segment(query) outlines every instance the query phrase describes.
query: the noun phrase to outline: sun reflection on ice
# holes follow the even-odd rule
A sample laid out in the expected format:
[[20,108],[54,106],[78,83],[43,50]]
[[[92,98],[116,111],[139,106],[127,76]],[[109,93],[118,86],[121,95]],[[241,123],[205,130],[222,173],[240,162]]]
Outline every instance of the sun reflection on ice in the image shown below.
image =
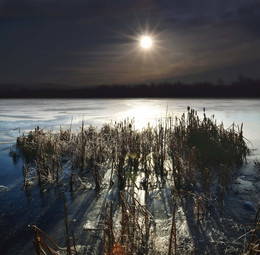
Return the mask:
[[136,130],[140,130],[147,127],[149,122],[150,127],[151,126],[155,126],[158,120],[164,117],[166,117],[166,109],[159,106],[154,105],[135,105],[133,106],[129,105],[130,109],[120,113],[121,118],[124,119],[134,120]]

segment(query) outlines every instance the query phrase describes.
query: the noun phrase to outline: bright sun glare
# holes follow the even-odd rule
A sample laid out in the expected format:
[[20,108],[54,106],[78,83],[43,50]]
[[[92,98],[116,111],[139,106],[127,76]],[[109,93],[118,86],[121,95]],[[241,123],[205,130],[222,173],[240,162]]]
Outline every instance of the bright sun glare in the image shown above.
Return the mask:
[[142,36],[140,41],[142,48],[147,49],[149,49],[152,45],[152,41],[150,37],[148,36]]

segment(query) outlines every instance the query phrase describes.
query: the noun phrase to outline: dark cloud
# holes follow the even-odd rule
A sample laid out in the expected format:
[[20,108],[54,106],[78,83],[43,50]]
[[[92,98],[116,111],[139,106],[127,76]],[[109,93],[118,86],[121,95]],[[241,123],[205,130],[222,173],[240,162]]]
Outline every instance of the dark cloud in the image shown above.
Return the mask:
[[260,2],[258,1],[250,1],[246,4],[244,4],[238,7],[236,11],[237,18],[241,25],[248,29],[260,37]]
[[127,0],[122,1],[110,0],[109,1],[99,0],[84,1],[80,0],[55,0],[57,1],[49,0],[7,0],[5,1],[1,1],[0,6],[1,10],[0,15],[1,17],[14,18],[58,18],[68,20],[76,20],[94,18],[101,18],[125,12],[132,8],[143,9],[151,7],[147,1]]
[[[76,0],[8,0],[0,1],[0,29],[1,33],[0,50],[0,83],[8,82],[23,83],[52,82],[76,84],[125,83],[141,82],[148,80],[166,79],[170,77],[183,77],[207,72],[211,73],[218,72],[220,77],[224,66],[237,66],[237,72],[241,73],[238,67],[260,59],[260,2],[256,0],[199,0],[195,1],[191,0],[158,1],[152,0],[94,0],[90,1]],[[145,32],[153,33],[156,38],[155,49],[151,54],[145,54],[137,49],[137,36]]]

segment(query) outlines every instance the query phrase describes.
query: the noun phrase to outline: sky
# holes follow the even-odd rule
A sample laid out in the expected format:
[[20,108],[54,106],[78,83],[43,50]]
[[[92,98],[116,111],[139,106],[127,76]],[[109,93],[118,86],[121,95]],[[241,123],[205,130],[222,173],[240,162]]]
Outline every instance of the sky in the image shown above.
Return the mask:
[[[225,81],[235,80],[239,74],[254,78],[260,78],[260,0],[165,0],[159,1],[149,0],[13,0],[0,0],[0,84],[29,84],[34,85],[46,83],[62,84],[72,86],[85,86],[105,84],[133,84],[146,83],[173,82],[180,80],[186,82],[207,81],[217,81],[220,77]],[[140,39],[143,35],[150,36],[153,45],[148,49],[140,47]]]

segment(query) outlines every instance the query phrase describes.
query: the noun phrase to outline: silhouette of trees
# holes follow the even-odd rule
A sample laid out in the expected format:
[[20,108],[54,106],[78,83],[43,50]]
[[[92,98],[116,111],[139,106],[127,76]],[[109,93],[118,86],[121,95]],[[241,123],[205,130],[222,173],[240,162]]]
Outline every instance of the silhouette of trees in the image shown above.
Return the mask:
[[72,86],[68,88],[58,88],[53,83],[53,87],[39,88],[35,85],[34,88],[26,87],[19,87],[15,85],[0,85],[0,98],[146,98],[144,97],[155,98],[159,97],[168,98],[193,98],[208,97],[212,98],[225,97],[242,97],[251,98],[260,97],[260,80],[256,80],[239,75],[237,80],[227,85],[220,77],[215,85],[209,82],[198,82],[191,84],[185,84],[179,81],[172,83],[147,84],[131,85],[104,85],[87,87],[75,88]]

